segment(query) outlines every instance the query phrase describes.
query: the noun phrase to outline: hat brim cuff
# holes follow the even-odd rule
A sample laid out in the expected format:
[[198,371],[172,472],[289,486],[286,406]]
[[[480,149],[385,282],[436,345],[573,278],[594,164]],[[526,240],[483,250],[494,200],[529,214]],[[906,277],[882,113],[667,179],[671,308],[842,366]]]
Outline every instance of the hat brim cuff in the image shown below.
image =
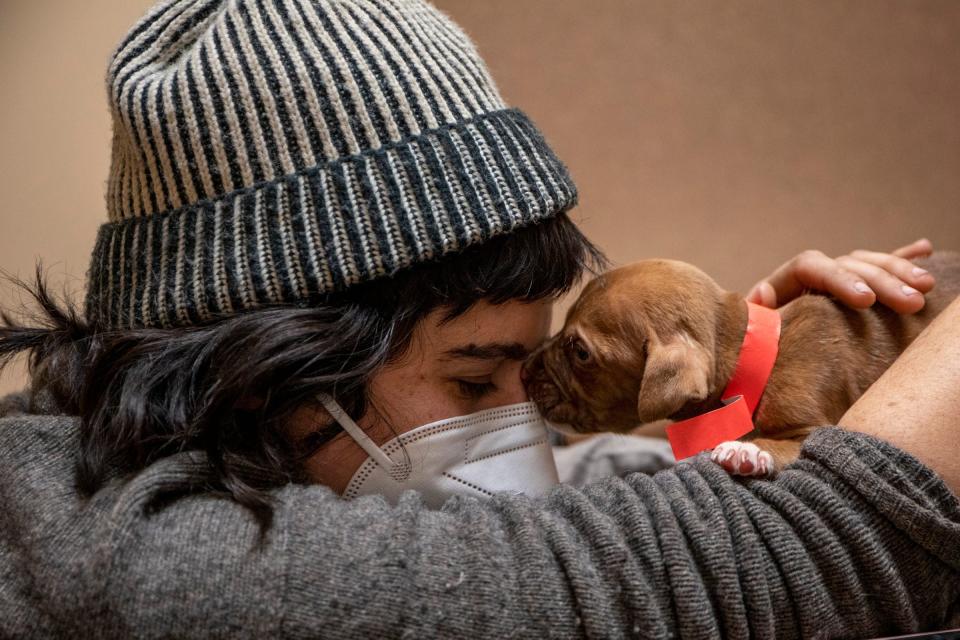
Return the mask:
[[205,323],[228,314],[276,305],[308,301],[483,242],[495,236],[552,216],[576,204],[576,189],[568,173],[531,121],[517,109],[506,109],[438,128],[372,151],[345,158],[172,211],[104,224],[100,229],[90,268],[86,315],[89,321],[100,328],[170,327]]

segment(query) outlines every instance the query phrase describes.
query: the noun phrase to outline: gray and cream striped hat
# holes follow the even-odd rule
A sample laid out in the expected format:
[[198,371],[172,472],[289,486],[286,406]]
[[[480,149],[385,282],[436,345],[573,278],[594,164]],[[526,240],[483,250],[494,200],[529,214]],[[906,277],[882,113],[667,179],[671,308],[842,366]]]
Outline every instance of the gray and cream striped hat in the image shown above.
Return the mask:
[[505,105],[469,38],[443,14],[421,0],[168,0],[155,6],[118,45],[106,79],[114,122],[113,154],[107,197],[109,220],[99,232],[88,280],[87,318],[101,328],[181,326],[202,323],[227,314],[283,303],[307,303],[317,297],[471,245],[563,211],[575,204],[576,190],[566,170],[526,115]]

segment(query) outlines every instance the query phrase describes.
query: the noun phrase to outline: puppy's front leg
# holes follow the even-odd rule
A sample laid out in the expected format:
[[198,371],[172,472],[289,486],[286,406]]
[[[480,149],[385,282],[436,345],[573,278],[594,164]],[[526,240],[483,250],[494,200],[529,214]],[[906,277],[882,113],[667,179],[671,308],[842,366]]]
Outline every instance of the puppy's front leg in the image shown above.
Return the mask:
[[802,444],[807,434],[794,438],[782,439],[756,438],[750,441],[763,450],[767,452],[772,456],[774,464],[774,472],[781,470],[788,464],[794,461],[799,457]]
[[712,452],[711,459],[733,475],[760,477],[770,477],[799,456],[802,440],[778,440],[766,438],[759,438],[748,441],[730,441],[719,444]]

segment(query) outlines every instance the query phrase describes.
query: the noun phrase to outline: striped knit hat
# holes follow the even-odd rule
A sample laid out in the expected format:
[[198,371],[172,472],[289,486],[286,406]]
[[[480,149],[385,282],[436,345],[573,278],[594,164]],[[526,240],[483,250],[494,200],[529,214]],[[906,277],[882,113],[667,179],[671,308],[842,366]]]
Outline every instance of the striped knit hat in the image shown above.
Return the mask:
[[520,111],[507,108],[469,38],[444,15],[421,0],[165,0],[153,8],[121,42],[106,77],[114,122],[113,155],[107,197],[109,220],[99,232],[89,274],[87,318],[102,328],[182,326],[201,323],[223,315],[280,303],[300,303],[471,245],[563,211],[575,204],[576,190],[566,171],[529,119]]

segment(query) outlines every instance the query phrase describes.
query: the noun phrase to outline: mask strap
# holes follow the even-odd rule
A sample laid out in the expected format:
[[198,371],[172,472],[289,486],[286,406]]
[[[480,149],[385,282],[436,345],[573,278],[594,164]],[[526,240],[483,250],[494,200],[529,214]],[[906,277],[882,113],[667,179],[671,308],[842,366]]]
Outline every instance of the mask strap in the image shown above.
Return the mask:
[[317,398],[334,419],[377,464],[398,481],[403,481],[409,476],[411,467],[409,462],[398,463],[389,458],[363,430],[353,420],[331,396],[321,393]]

